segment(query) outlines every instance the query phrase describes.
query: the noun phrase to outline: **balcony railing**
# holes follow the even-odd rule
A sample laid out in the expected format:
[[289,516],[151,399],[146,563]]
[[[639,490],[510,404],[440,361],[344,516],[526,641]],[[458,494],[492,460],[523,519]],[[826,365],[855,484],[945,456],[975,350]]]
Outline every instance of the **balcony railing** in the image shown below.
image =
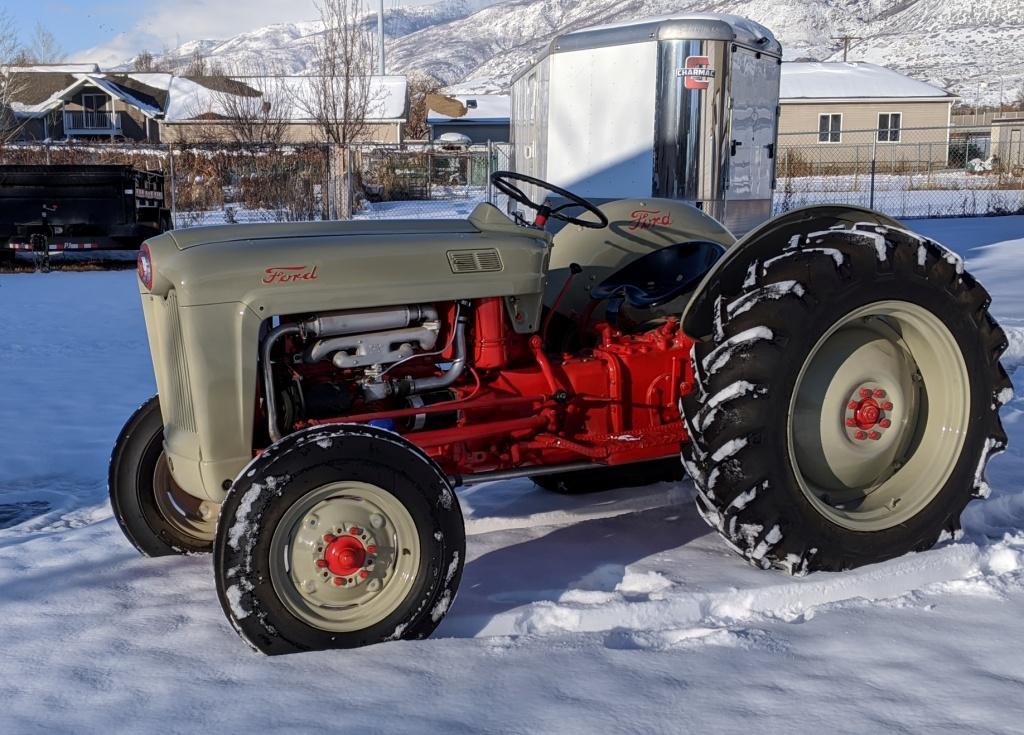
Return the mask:
[[112,134],[121,132],[120,113],[101,111],[64,111],[63,116],[64,129],[66,134],[76,133],[95,134]]

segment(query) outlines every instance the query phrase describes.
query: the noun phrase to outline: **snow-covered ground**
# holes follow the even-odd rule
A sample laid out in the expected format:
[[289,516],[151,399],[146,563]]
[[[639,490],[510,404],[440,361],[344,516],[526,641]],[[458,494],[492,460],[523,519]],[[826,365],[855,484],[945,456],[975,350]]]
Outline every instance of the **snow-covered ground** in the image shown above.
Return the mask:
[[[459,598],[432,640],[390,643],[355,651],[266,658],[253,654],[232,631],[216,601],[210,557],[143,559],[123,539],[106,503],[105,474],[110,447],[125,417],[155,390],[132,272],[55,273],[0,276],[0,649],[0,733],[279,732],[453,733],[908,732],[1021,733],[1024,704],[1024,400],[1015,397],[1002,411],[1012,444],[991,466],[992,498],[967,507],[964,538],[931,551],[843,574],[820,573],[796,579],[747,567],[696,517],[688,482],[576,497],[549,495],[525,481],[498,483],[459,492],[468,521],[468,558]],[[1006,360],[1019,393],[1024,381],[1024,217],[913,222],[913,227],[958,249],[994,294],[993,310],[1014,338]]]

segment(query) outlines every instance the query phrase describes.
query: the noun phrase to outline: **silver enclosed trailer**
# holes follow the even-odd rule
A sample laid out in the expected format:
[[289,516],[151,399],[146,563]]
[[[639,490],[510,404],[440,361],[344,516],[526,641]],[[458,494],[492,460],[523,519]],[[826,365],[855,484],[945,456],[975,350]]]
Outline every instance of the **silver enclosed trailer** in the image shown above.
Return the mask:
[[770,217],[774,177],[781,53],[781,46],[768,29],[742,17],[708,13],[688,13],[578,30],[555,38],[543,57],[512,80],[512,136],[515,170],[555,183],[587,198],[598,200],[632,197],[664,197],[692,202],[740,235]]

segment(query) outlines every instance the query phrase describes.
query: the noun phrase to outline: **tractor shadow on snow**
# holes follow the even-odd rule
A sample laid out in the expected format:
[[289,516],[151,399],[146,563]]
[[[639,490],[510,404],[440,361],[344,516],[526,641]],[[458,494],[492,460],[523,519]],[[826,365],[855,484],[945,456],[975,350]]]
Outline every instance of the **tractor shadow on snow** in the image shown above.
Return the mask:
[[[495,618],[531,603],[545,601],[557,602],[567,591],[612,593],[625,576],[627,567],[651,556],[677,548],[707,534],[709,530],[697,515],[692,503],[685,501],[674,505],[630,512],[608,518],[591,519],[560,527],[544,535],[487,552],[466,564],[457,599],[434,637],[473,637],[486,630]],[[647,597],[644,593],[620,592],[625,600],[638,600]],[[521,632],[508,630],[512,623],[498,622],[496,633]],[[595,505],[603,493],[590,497]],[[471,535],[468,540],[471,553],[474,539]]]

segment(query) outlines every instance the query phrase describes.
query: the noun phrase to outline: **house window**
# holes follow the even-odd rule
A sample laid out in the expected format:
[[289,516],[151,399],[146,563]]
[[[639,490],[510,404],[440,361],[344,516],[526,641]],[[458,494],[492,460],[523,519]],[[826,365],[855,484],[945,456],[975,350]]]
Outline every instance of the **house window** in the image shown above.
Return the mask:
[[842,114],[839,113],[819,114],[819,126],[818,143],[837,143],[841,142]]
[[879,113],[877,140],[880,142],[899,142],[901,133],[901,113]]

